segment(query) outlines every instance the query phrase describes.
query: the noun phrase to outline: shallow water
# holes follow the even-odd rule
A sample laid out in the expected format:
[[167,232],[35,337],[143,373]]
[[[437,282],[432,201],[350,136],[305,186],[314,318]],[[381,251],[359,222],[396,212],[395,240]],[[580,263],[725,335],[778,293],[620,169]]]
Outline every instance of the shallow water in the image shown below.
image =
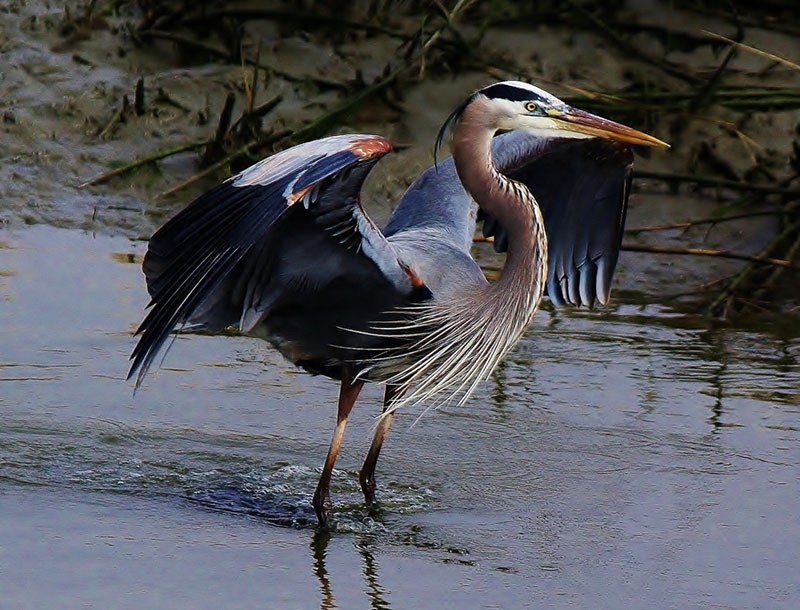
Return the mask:
[[620,305],[602,312],[541,312],[516,352],[464,408],[399,414],[378,468],[380,511],[370,515],[362,505],[356,476],[379,406],[380,388],[368,388],[354,412],[332,486],[338,527],[330,536],[316,534],[310,501],[335,418],[335,383],[296,371],[260,342],[240,337],[178,336],[162,366],[135,395],[124,378],[134,330],[146,301],[139,263],[144,243],[42,226],[0,232],[0,583],[4,608],[568,608],[795,608],[798,597],[800,462],[800,335],[768,322],[753,328],[725,328],[657,306]]

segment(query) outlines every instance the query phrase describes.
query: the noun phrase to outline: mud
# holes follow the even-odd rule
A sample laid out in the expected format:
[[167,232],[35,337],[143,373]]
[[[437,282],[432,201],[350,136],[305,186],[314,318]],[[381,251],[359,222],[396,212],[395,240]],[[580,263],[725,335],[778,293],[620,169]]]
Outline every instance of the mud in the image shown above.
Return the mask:
[[[211,140],[227,93],[235,94],[234,120],[245,111],[249,93],[255,107],[280,95],[280,103],[260,122],[262,131],[291,133],[323,117],[351,98],[359,83],[372,83],[397,63],[404,41],[420,29],[418,14],[386,8],[383,24],[392,35],[326,23],[323,10],[318,21],[249,20],[235,30],[242,48],[263,67],[255,70],[168,39],[141,36],[142,13],[134,4],[122,3],[113,8],[98,2],[88,19],[83,5],[17,1],[6,5],[0,22],[4,65],[0,87],[1,115],[0,218],[7,225],[43,223],[144,239],[169,215],[233,170],[229,165],[166,198],[162,194],[199,172],[202,148],[166,157],[98,185],[78,187],[106,172],[160,152]],[[468,92],[498,77],[530,79],[581,105],[581,91],[621,92],[648,87],[671,93],[673,103],[606,104],[603,113],[652,132],[673,144],[671,151],[637,160],[636,170],[645,173],[693,174],[791,188],[794,131],[800,122],[800,70],[742,50],[725,67],[722,84],[739,92],[782,86],[782,103],[735,110],[722,99],[705,104],[695,98],[713,79],[728,48],[708,41],[702,31],[730,32],[729,19],[663,7],[659,3],[632,2],[614,15],[616,28],[636,23],[640,33],[626,36],[628,48],[585,20],[548,20],[510,25],[491,4],[483,19],[502,25],[480,29],[469,12],[457,30],[474,47],[454,72],[452,54],[433,45],[425,60],[387,89],[344,114],[327,130],[378,133],[392,139],[401,150],[381,163],[366,187],[365,200],[373,217],[384,219],[401,192],[430,161],[434,135],[450,109]],[[628,229],[723,217],[735,213],[772,211],[791,204],[791,198],[721,187],[699,189],[689,181],[635,180]],[[689,256],[622,253],[618,288],[643,294],[645,299],[697,301],[706,298],[747,264],[740,261]],[[741,220],[654,232],[628,233],[629,244],[726,250],[756,256],[787,221],[786,216],[764,215]],[[791,59],[796,53],[798,37],[782,31],[753,27],[746,29],[746,43]],[[212,28],[192,40],[223,52],[230,43]],[[791,310],[797,297],[785,288],[794,285],[794,272],[786,272],[775,291]],[[357,4],[345,14],[351,22],[366,21],[369,7]],[[263,155],[292,143],[285,137],[257,153]],[[136,113],[132,108],[138,79],[144,83]],[[242,143],[231,137],[224,143],[228,151]],[[128,105],[120,120],[115,120],[126,100]],[[172,33],[193,38],[185,29]],[[582,98],[593,109],[596,100]]]

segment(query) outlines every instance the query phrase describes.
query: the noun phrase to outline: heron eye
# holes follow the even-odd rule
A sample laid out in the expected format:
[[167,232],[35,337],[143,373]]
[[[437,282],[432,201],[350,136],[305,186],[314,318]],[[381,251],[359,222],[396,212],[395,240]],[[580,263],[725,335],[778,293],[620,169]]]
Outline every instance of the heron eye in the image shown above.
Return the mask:
[[538,105],[534,102],[530,101],[525,103],[525,110],[530,113],[535,113],[538,109]]

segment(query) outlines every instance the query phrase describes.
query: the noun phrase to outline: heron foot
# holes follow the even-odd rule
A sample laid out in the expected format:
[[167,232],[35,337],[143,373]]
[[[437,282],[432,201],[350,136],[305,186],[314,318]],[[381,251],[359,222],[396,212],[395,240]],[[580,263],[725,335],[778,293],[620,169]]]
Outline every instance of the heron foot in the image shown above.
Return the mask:
[[374,476],[374,472],[369,472],[362,470],[359,474],[359,480],[366,504],[371,507],[376,505],[375,493],[376,489],[376,481]]
[[328,530],[333,516],[333,508],[329,493],[318,488],[313,497],[312,502],[321,530]]

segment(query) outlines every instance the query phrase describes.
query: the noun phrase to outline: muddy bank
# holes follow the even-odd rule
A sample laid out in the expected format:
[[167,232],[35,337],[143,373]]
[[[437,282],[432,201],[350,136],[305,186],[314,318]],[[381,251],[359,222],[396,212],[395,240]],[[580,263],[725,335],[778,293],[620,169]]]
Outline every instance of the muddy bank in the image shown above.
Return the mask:
[[[796,130],[800,121],[800,72],[797,67],[708,36],[705,31],[736,37],[737,18],[743,43],[787,59],[796,56],[798,36],[777,2],[760,13],[737,15],[667,7],[659,3],[631,2],[621,6],[501,8],[490,2],[458,3],[446,19],[439,8],[386,4],[378,11],[372,3],[325,10],[312,2],[305,14],[283,3],[213,4],[176,10],[172,3],[11,3],[3,10],[1,23],[5,64],[0,84],[2,221],[7,224],[46,223],[144,239],[165,218],[212,184],[252,161],[298,141],[340,131],[380,133],[396,142],[400,152],[383,161],[368,184],[365,198],[375,218],[384,218],[403,189],[430,162],[434,134],[453,105],[468,91],[502,77],[534,81],[577,105],[652,132],[673,144],[670,152],[638,160],[626,245],[642,249],[729,251],[739,255],[791,260],[798,249]],[[622,254],[618,287],[654,299],[684,302],[719,313],[740,311],[756,295],[755,309],[791,309],[797,302],[797,271],[733,259],[632,252]],[[158,158],[87,187],[82,184],[150,158]]]

